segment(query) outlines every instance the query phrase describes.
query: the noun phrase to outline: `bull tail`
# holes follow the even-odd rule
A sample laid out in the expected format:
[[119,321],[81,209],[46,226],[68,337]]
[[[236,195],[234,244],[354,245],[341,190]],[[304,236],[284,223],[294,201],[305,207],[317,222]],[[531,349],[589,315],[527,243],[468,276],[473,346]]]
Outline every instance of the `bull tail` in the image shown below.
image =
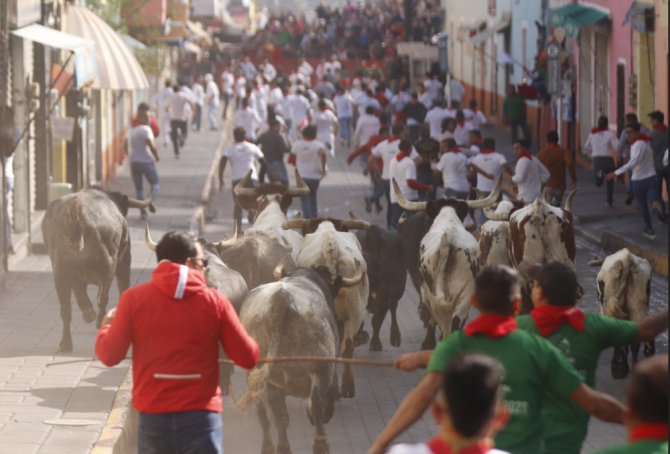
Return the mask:
[[[268,341],[267,352],[264,359],[269,359],[276,358],[280,349],[282,334],[284,330],[284,322],[292,303],[292,297],[290,293],[282,287],[272,296],[271,301],[272,305],[270,319],[268,323],[270,334]],[[246,411],[253,402],[258,402],[266,387],[266,385],[274,364],[270,363],[254,368],[248,372],[247,379],[247,391],[236,404],[236,408],[241,411]]]
[[64,230],[62,234],[66,243],[70,245],[75,251],[82,251],[84,247],[84,230],[87,224],[87,221],[84,214],[84,205],[78,197],[74,197],[66,206],[63,227]]
[[622,264],[619,285],[614,294],[608,298],[604,305],[601,306],[601,314],[616,319],[625,319],[629,318],[622,308],[623,304],[621,304],[627,287],[630,273],[631,257],[625,254],[621,258],[621,266]]

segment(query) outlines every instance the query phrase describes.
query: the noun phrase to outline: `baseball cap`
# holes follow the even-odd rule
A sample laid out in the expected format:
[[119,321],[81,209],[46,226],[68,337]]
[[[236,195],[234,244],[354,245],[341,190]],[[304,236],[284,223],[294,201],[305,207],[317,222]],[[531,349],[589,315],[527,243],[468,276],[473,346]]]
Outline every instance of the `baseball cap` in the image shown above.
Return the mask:
[[529,273],[530,277],[537,281],[551,305],[574,305],[578,295],[579,286],[575,272],[569,267],[560,262],[554,260],[543,265],[539,264],[534,264],[529,267]]

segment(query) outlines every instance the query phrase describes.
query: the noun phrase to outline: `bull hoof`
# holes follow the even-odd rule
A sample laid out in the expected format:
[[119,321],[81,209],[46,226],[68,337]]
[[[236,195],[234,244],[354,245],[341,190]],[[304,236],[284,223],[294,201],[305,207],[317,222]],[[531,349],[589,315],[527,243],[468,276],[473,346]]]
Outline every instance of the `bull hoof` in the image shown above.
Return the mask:
[[329,445],[325,436],[316,436],[314,441],[313,448],[313,454],[329,454]]
[[276,454],[292,454],[290,448],[290,446],[288,442],[277,442]]
[[68,352],[68,353],[73,351],[73,344],[71,339],[65,340],[67,339],[63,339],[60,343],[59,350],[59,352]]
[[340,390],[342,399],[343,398],[351,398],[355,397],[355,386],[353,383],[349,384],[343,383]]
[[273,442],[270,440],[264,440],[262,445],[261,454],[276,454],[275,452],[275,448]]
[[390,335],[390,342],[393,347],[400,347],[401,343],[401,335],[399,329],[392,329]]
[[425,323],[429,322],[431,317],[430,312],[427,307],[424,303],[420,303],[417,310],[418,310],[419,319],[425,324]]
[[83,311],[82,312],[82,316],[83,320],[87,323],[92,323],[97,318],[97,314],[93,308],[90,308]]
[[361,329],[356,335],[354,340],[355,342],[355,346],[357,347],[361,345],[367,344],[369,341],[369,333],[366,331]]
[[369,347],[369,351],[382,351],[382,346],[381,342],[379,338],[373,336],[373,337],[370,342]]
[[629,368],[627,364],[612,364],[611,367],[611,374],[613,379],[621,379],[626,378],[629,372]]
[[421,346],[421,349],[422,351],[427,350],[434,350],[436,346],[436,343],[434,339],[426,339],[428,340],[424,340]]

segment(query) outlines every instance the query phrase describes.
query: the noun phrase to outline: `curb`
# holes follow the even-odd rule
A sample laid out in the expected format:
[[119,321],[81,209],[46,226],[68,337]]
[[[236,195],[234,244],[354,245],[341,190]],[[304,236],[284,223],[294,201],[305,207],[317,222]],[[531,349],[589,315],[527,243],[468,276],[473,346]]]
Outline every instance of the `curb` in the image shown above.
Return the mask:
[[111,412],[99,437],[92,449],[90,454],[135,454],[137,451],[137,437],[138,413],[132,406],[132,366],[129,366],[115,397]]

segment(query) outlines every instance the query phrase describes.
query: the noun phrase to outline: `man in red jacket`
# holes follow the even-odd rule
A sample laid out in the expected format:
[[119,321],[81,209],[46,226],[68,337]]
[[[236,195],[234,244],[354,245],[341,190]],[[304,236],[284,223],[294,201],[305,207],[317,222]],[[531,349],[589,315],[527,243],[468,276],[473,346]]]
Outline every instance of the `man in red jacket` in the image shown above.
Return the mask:
[[218,343],[222,344],[226,353],[237,365],[249,369],[255,366],[259,357],[259,347],[242,325],[231,303],[223,293],[207,286],[203,272],[207,265],[201,246],[195,237],[185,232],[168,232],[155,248],[158,263],[150,282],[133,287],[123,293],[117,307],[106,315],[96,339],[96,354],[106,366],[114,366],[125,358],[131,341],[133,345],[133,406],[139,413],[138,452],[145,454],[182,453],[191,452],[218,454],[223,452],[222,422],[219,414],[222,410],[221,390],[219,386]]

